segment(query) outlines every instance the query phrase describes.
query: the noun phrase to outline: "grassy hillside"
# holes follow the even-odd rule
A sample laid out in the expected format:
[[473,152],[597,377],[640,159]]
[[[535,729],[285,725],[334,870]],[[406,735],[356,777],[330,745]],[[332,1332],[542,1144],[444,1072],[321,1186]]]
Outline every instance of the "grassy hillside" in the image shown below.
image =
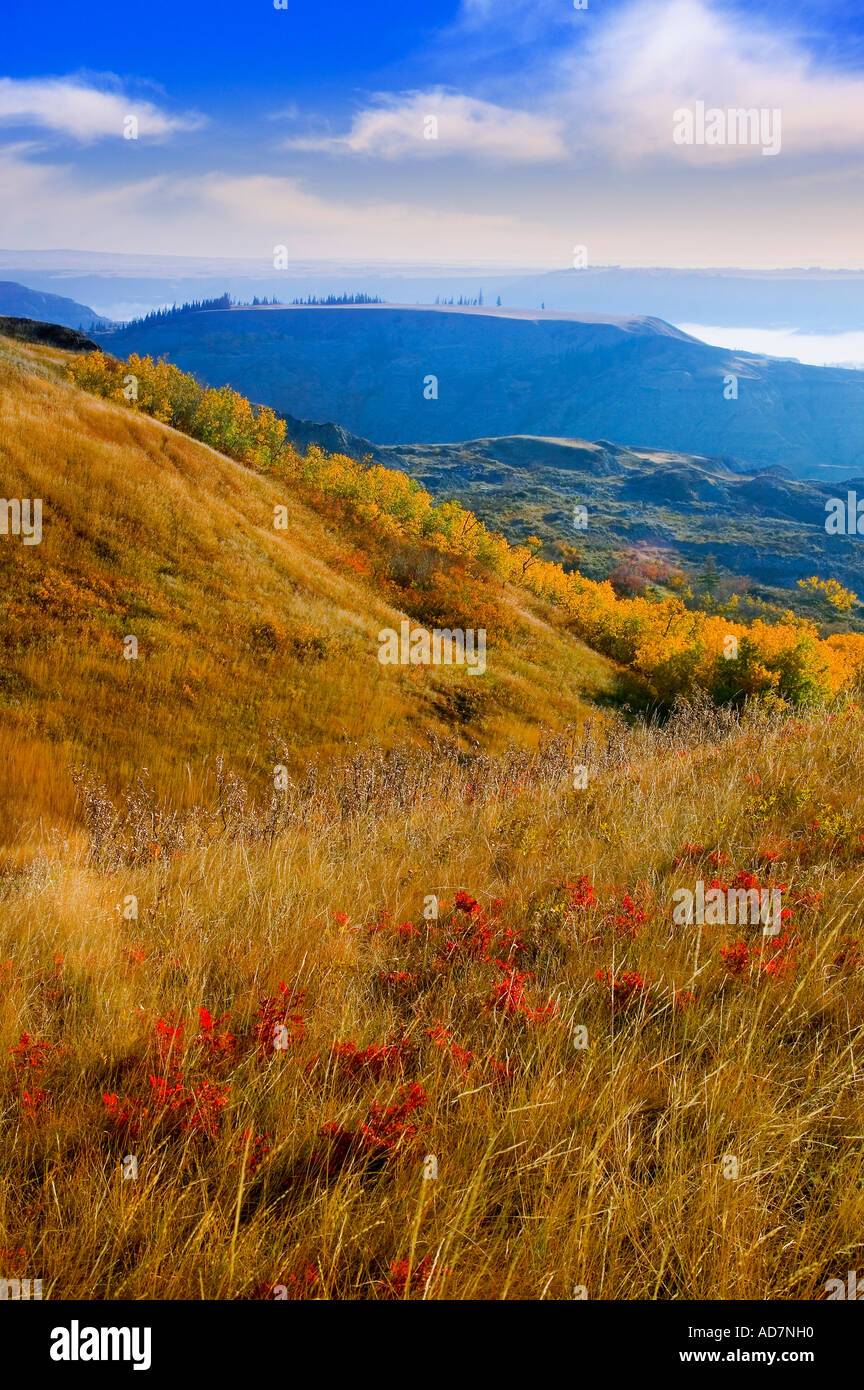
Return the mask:
[[[620,729],[611,738],[549,745],[538,757],[464,768],[450,758],[419,754],[386,773],[370,759],[286,796],[276,821],[235,787],[219,809],[209,800],[174,823],[153,824],[144,795],[111,809],[103,798],[88,801],[90,833],[80,847],[58,846],[2,880],[0,1041],[12,1064],[1,1081],[8,1136],[0,1167],[0,1223],[17,1263],[1,1272],[44,1279],[46,1298],[519,1298],[802,1299],[825,1297],[826,1282],[861,1266],[864,1205],[860,1176],[864,1108],[855,1059],[864,1040],[862,718],[856,710],[841,719],[771,717],[740,725],[691,715],[652,735]],[[695,928],[672,923],[673,893],[697,880],[784,885],[784,932],[765,938],[753,926]],[[572,789],[573,756],[592,769],[587,790]],[[157,785],[170,769],[168,752],[153,768]]]
[[[543,725],[561,727],[584,717],[587,697],[611,695],[620,681],[614,666],[552,623],[542,602],[423,547],[386,544],[387,568],[440,573],[447,594],[471,588],[469,625],[488,627],[488,673],[474,676],[458,668],[379,665],[378,630],[400,626],[399,585],[376,576],[379,557],[374,529],[348,521],[336,508],[312,510],[297,493],[140,414],[86,395],[65,382],[66,353],[0,339],[0,473],[5,497],[43,498],[43,541],[28,547],[13,535],[0,538],[0,631],[2,635],[0,758],[5,771],[0,806],[6,839],[35,818],[68,818],[75,802],[66,767],[83,762],[117,789],[144,767],[161,764],[172,796],[193,801],[217,754],[263,783],[277,760],[296,774],[308,756],[321,757],[354,743],[428,742],[430,736],[495,752],[512,743],[532,747]],[[288,505],[287,530],[274,529],[274,506]],[[124,637],[138,639],[138,659],[124,659]]]
[[[7,1138],[0,1157],[0,1277],[42,1278],[46,1298],[811,1299],[861,1264],[863,1105],[856,1058],[864,1037],[864,718],[851,697],[796,712],[775,695],[743,708],[680,700],[663,724],[632,723],[586,702],[610,699],[624,674],[567,635],[568,613],[457,548],[446,552],[394,523],[407,498],[428,519],[426,503],[391,475],[369,478],[319,454],[271,476],[230,460],[142,413],[73,388],[62,351],[0,342],[1,446],[5,495],[45,498],[43,544],[2,535],[2,848],[0,863],[0,1104]],[[486,676],[377,664],[377,628],[398,623],[397,592],[416,614],[461,601],[485,616],[496,656]],[[758,923],[695,926],[674,918],[675,895],[699,882],[780,892],[783,916],[770,936]],[[644,610],[610,602],[596,613],[623,648]],[[273,530],[273,506],[288,505],[288,531]],[[139,635],[138,661],[122,657],[126,635]],[[275,762],[291,775],[274,787]]]
[[[677,696],[703,690],[722,701],[758,698],[788,704],[806,704],[859,689],[864,678],[864,637],[837,623],[823,641],[816,622],[758,602],[742,615],[735,593],[727,603],[701,608],[680,574],[659,585],[640,581],[629,595],[542,556],[539,536],[514,545],[453,498],[438,502],[405,472],[311,446],[303,454],[286,439],[286,423],[267,406],[257,406],[228,386],[209,388],[168,362],[131,354],[125,362],[97,351],[70,359],[69,374],[84,389],[173,426],[280,481],[317,508],[332,509],[371,538],[377,586],[386,593],[396,593],[408,612],[423,624],[485,630],[489,619],[503,642],[508,621],[501,611],[489,610],[489,591],[499,580],[548,602],[567,629],[627,668],[655,700],[668,704]],[[836,582],[813,579],[813,597],[829,610],[848,611],[856,596]]]

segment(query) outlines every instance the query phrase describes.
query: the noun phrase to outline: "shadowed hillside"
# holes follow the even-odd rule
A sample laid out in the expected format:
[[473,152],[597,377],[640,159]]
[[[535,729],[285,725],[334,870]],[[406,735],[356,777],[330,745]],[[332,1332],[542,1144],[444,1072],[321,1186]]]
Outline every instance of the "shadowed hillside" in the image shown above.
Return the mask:
[[86,305],[69,298],[51,293],[44,293],[15,282],[0,280],[0,315],[18,318],[25,318],[78,330],[104,329],[111,326],[111,320],[97,313]]
[[[451,442],[479,437],[529,435],[611,440],[618,444],[737,458],[751,465],[782,465],[800,476],[846,477],[864,470],[864,373],[818,367],[707,346],[658,319],[482,308],[352,307],[342,308],[259,307],[186,314],[163,323],[139,324],[97,337],[105,350],[120,357],[133,353],[163,356],[214,386],[226,382],[246,396],[301,419],[338,421],[346,430],[382,444]],[[729,378],[737,381],[737,398],[729,397]]]

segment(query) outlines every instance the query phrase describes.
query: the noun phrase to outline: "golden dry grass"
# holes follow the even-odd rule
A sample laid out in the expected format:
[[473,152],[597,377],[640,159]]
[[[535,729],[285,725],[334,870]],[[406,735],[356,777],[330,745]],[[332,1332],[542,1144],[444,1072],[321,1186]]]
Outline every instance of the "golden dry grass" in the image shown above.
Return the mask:
[[[50,820],[71,815],[75,804],[65,767],[85,761],[119,789],[143,766],[161,765],[163,791],[190,803],[197,796],[191,769],[221,752],[252,777],[269,780],[273,768],[261,759],[269,729],[279,726],[292,770],[358,742],[427,741],[430,734],[499,752],[511,743],[534,745],[541,727],[576,721],[587,713],[587,697],[613,691],[620,676],[613,665],[552,624],[546,609],[524,592],[478,582],[477,602],[489,596],[505,621],[489,630],[489,671],[480,679],[454,669],[381,666],[377,659],[379,629],[398,626],[401,616],[369,576],[368,528],[352,527],[327,510],[315,511],[282,486],[156,422],[83,393],[61,379],[61,354],[0,339],[0,475],[6,497],[43,498],[43,541],[36,547],[4,535],[0,544],[0,708],[0,762],[10,774],[0,799],[4,838],[43,815]],[[274,530],[274,506],[288,504],[288,530]],[[138,637],[139,659],[124,660],[123,637]]]
[[[615,672],[563,639],[540,609],[515,613],[505,678],[525,699],[489,719],[473,751],[464,729],[416,712],[420,698],[368,656],[369,635],[391,611],[366,581],[339,568],[352,536],[324,514],[297,506],[288,543],[274,541],[266,516],[276,488],[165,429],[84,397],[50,379],[51,360],[36,355],[44,380],[2,367],[3,467],[21,470],[6,495],[45,495],[55,523],[4,586],[3,812],[8,824],[0,885],[0,941],[3,1155],[0,1171],[0,1275],[43,1278],[45,1298],[232,1299],[257,1296],[356,1298],[563,1299],[584,1286],[590,1298],[814,1298],[862,1258],[864,1106],[856,1063],[864,1022],[862,931],[864,720],[854,705],[797,718],[684,706],[662,727],[628,726],[611,716],[585,724],[584,692],[610,688]],[[784,887],[785,936],[765,939],[757,928],[677,926],[671,915],[675,889],[743,872]],[[259,660],[226,634],[254,602],[276,627],[306,622],[337,634],[351,658]],[[109,606],[30,610],[37,561]],[[342,719],[369,746],[309,765],[310,749],[340,750],[333,728]],[[118,640],[139,619],[148,661],[123,663]],[[196,1042],[204,1006],[234,1043]],[[561,659],[580,680],[578,698],[555,693]],[[267,780],[275,756],[292,769],[284,792]],[[77,801],[67,763],[89,764]],[[743,941],[740,972],[721,950]],[[632,983],[628,1000],[597,975]],[[575,765],[590,769],[587,788],[573,788]],[[138,1178],[123,1179],[124,1156],[137,1158]],[[430,895],[438,896],[439,920],[422,915]],[[437,1158],[438,1178],[423,1179],[426,1156]],[[386,1109],[415,1100],[402,1122]],[[333,1048],[352,1041],[366,1063]]]
[[[391,1297],[391,1264],[410,1257],[428,1274],[427,1298],[569,1298],[578,1284],[593,1298],[812,1298],[861,1258],[863,1105],[856,1060],[864,1016],[860,958],[864,727],[856,712],[792,727],[777,720],[722,732],[683,724],[652,736],[631,732],[519,766],[465,770],[430,759],[340,808],[337,783],[309,798],[293,793],[271,841],[250,807],[222,821],[218,808],[175,858],[107,833],[95,863],[80,845],[53,846],[3,882],[1,955],[6,973],[1,1038],[11,1048],[24,1031],[53,1045],[40,1075],[5,1082],[4,1244],[27,1251],[27,1273],[45,1278],[52,1297],[240,1298],[283,1283],[292,1296]],[[729,868],[770,872],[788,887],[794,944],[768,945],[756,929],[674,927],[672,891],[711,873],[710,849],[730,854]],[[152,1100],[150,1075],[173,1077],[176,1068],[191,1089],[208,1080],[228,1089],[213,1137],[146,1117],[139,1134],[112,1129],[102,1095]],[[379,1106],[397,1104],[411,1082],[423,1088],[417,1136],[390,1152],[351,1150],[342,1169],[327,1169],[325,1123],[355,1130]],[[278,995],[280,982],[306,993],[287,1050],[259,1052],[251,1039],[262,997]],[[524,969],[527,1008],[555,1000],[557,1013],[534,1020],[493,1007],[497,955]],[[401,1045],[402,1064],[381,1075],[341,1076],[332,1045]],[[456,886],[474,893],[499,927],[476,959],[446,950],[472,930],[477,913],[452,914]],[[201,1004],[238,1040],[224,1063],[202,1057],[194,1042]],[[648,994],[617,1010],[596,972],[640,973]],[[742,975],[729,974],[719,948],[742,936],[752,954]],[[625,892],[646,912],[634,935],[614,924]],[[598,907],[574,908],[564,885],[588,875]],[[158,1020],[184,1027],[169,1060],[155,1050]],[[575,752],[594,769],[587,791],[572,790],[568,767]],[[34,1116],[20,1097],[26,1084],[47,1094]],[[265,1134],[268,1151],[250,1173],[248,1146]],[[423,920],[424,899],[439,894],[439,923]],[[675,864],[683,843],[703,844],[692,864]],[[120,1160],[138,1157],[138,1181],[123,1180]],[[425,1155],[437,1156],[438,1180],[422,1179]],[[588,1048],[573,1046],[576,1025],[588,1028]],[[738,1179],[723,1176],[730,1155],[738,1163]],[[138,920],[122,914],[133,894]]]

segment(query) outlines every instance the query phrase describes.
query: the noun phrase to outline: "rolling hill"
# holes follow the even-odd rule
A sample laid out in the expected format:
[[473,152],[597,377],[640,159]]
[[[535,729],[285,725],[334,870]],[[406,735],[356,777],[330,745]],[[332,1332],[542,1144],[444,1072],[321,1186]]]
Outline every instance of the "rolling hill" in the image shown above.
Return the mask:
[[188,314],[95,336],[108,352],[121,357],[133,352],[165,357],[211,384],[227,383],[245,395],[298,418],[335,420],[347,430],[382,444],[451,443],[469,438],[517,435],[611,440],[618,444],[737,459],[744,468],[781,465],[796,475],[841,479],[864,470],[864,374],[709,347],[657,319],[512,310],[353,306],[341,308],[239,308]]
[[64,349],[73,352],[85,352],[94,350],[97,346],[92,340],[76,330],[54,323],[44,322],[30,318],[23,318],[0,316],[0,336],[26,343],[37,344]]
[[[621,678],[615,666],[552,623],[547,606],[482,574],[471,576],[421,547],[388,543],[382,577],[368,529],[304,504],[294,492],[152,419],[87,395],[63,379],[69,353],[0,337],[0,458],[5,496],[43,499],[42,544],[25,547],[15,535],[0,536],[0,592],[3,818],[9,837],[29,818],[71,816],[75,790],[57,770],[83,762],[115,788],[168,752],[170,790],[182,798],[194,797],[198,773],[222,752],[266,783],[279,759],[295,774],[308,760],[376,739],[382,746],[435,739],[492,750],[512,741],[531,747],[543,726],[579,721],[593,699],[609,698]],[[450,570],[452,585],[470,584],[477,625],[487,626],[490,657],[486,675],[472,678],[463,668],[382,666],[377,659],[379,630],[399,627],[398,588],[387,588],[386,571]],[[288,505],[288,529],[274,530],[274,506]],[[138,659],[123,659],[127,635],[138,638]],[[271,756],[273,734],[282,752]]]
[[[627,448],[604,440],[554,439],[523,435],[469,440],[454,444],[377,445],[333,423],[317,423],[286,415],[286,438],[303,453],[311,446],[404,471],[437,498],[455,498],[516,545],[535,535],[544,541],[544,554],[564,560],[567,547],[578,547],[580,571],[601,580],[618,566],[622,552],[638,545],[663,548],[691,577],[710,564],[738,589],[746,579],[768,599],[813,615],[814,607],[801,593],[796,582],[813,574],[860,590],[864,568],[864,538],[825,533],[826,501],[851,489],[864,496],[864,479],[797,479],[781,467],[747,470],[733,460],[661,450]],[[588,512],[585,528],[574,527],[574,508],[581,504]]]
[[[533,534],[544,540],[551,555],[562,545],[577,546],[581,571],[597,579],[614,570],[621,550],[639,543],[670,549],[687,568],[699,569],[710,555],[725,575],[745,576],[762,587],[795,592],[797,581],[814,574],[860,588],[864,571],[864,537],[825,534],[826,501],[852,488],[864,497],[864,478],[833,482],[794,478],[781,468],[760,471],[733,469],[727,460],[663,450],[629,449],[609,442],[515,436],[436,445],[390,446],[375,448],[372,456],[383,465],[404,470],[436,496],[455,497],[516,544]],[[585,529],[574,527],[574,506],[583,505],[588,513]],[[289,433],[300,442],[311,430],[289,421]],[[344,446],[361,456],[365,441],[349,439]]]
[[111,326],[111,321],[101,316],[86,305],[52,293],[44,293],[10,281],[0,281],[0,315],[20,319],[28,319],[64,326],[72,329],[89,331],[94,328],[107,328]]

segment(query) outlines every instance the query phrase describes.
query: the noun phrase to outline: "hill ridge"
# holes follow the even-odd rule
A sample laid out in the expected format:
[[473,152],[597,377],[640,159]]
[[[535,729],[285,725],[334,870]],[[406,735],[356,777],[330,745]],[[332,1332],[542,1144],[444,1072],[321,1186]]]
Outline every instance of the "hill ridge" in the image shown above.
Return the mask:
[[739,457],[753,467],[782,464],[800,476],[846,477],[864,465],[864,374],[840,368],[823,368],[712,347],[652,319],[550,315],[473,307],[356,306],[237,307],[189,315],[161,324],[143,324],[95,337],[110,353],[164,356],[212,385],[224,383],[286,416],[337,420],[347,432],[382,445],[452,443],[472,437],[534,436],[643,441],[644,446],[707,455]]

